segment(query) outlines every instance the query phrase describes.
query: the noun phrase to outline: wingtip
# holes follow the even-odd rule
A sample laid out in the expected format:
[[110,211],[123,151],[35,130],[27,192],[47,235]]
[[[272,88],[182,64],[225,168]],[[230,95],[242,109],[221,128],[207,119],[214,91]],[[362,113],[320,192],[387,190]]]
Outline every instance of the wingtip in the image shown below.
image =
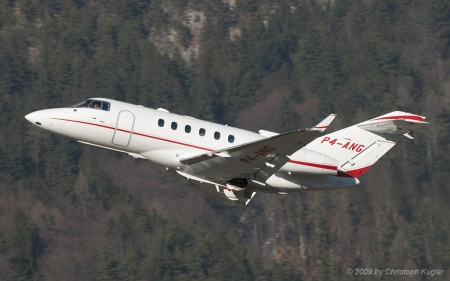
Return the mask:
[[311,129],[313,130],[323,132],[325,131],[335,118],[338,115],[333,113],[329,115],[315,126]]

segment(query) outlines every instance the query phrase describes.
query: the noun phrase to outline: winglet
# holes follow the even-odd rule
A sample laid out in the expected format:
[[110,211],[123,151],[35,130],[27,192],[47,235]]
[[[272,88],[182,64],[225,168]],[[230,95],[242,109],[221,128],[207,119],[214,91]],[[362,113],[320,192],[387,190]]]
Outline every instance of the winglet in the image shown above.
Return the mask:
[[312,128],[311,129],[311,130],[316,131],[318,131],[322,133],[324,132],[335,118],[338,115],[336,114],[330,114],[330,115],[325,118],[325,119],[320,122],[315,126]]

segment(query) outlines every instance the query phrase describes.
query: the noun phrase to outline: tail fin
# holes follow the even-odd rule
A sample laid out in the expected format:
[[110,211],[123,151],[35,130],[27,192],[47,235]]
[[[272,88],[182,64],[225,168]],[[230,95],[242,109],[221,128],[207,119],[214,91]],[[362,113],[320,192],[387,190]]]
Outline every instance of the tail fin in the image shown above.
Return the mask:
[[429,123],[424,122],[425,117],[405,112],[396,111],[363,122],[320,137],[308,144],[306,148],[323,153],[339,161],[338,170],[340,176],[347,176],[357,178],[365,172],[400,140],[403,135],[410,139],[413,138],[407,134],[413,129],[418,128]]

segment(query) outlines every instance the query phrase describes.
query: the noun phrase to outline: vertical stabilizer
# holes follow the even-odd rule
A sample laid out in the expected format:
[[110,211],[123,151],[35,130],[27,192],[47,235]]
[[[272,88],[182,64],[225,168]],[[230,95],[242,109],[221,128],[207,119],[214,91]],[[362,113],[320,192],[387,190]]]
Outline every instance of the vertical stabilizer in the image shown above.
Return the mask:
[[429,123],[424,122],[425,117],[405,112],[396,111],[363,122],[343,129],[323,136],[318,138],[306,146],[307,149],[314,150],[325,154],[339,161],[338,169],[341,176],[347,176],[356,178],[363,174],[367,170],[386,153],[401,139],[405,136],[409,139],[413,138],[407,134],[412,130],[419,128]]

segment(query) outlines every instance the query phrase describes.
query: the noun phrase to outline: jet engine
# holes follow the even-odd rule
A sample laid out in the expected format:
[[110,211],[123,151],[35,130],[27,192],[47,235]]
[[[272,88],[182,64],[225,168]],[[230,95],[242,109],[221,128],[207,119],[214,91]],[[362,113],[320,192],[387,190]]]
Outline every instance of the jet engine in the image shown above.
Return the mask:
[[311,150],[303,148],[289,157],[290,159],[287,164],[282,167],[281,170],[286,172],[297,173],[313,174],[324,175],[336,175],[339,161],[322,153]]

